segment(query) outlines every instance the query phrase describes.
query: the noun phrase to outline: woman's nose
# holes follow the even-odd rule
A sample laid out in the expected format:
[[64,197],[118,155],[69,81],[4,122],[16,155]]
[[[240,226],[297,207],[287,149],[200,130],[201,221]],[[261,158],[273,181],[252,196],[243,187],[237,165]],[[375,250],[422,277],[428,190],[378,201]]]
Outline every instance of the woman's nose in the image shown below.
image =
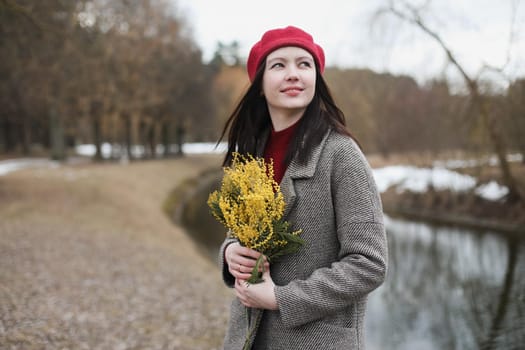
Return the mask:
[[287,80],[297,80],[298,78],[298,71],[296,67],[291,65],[287,67],[286,81]]

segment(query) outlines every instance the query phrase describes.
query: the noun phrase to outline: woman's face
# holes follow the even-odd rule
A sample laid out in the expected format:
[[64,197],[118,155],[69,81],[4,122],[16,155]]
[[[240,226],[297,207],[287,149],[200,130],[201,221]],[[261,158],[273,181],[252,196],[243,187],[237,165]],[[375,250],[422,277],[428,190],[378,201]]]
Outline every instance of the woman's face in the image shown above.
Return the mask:
[[276,112],[288,114],[300,112],[301,115],[312,100],[315,92],[316,74],[316,69],[313,57],[309,52],[301,48],[289,46],[277,49],[268,55],[266,59],[266,66],[263,77],[262,89],[271,115]]

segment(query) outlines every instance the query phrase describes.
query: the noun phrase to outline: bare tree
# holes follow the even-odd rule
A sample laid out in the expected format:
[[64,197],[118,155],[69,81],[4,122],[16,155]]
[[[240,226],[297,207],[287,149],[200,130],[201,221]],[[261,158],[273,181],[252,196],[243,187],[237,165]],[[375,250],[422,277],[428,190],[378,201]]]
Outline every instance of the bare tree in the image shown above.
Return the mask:
[[[482,92],[480,88],[480,78],[473,76],[467,72],[464,65],[457,59],[456,55],[442,37],[437,30],[432,29],[426,22],[422,15],[421,8],[416,7],[404,1],[398,1],[390,0],[388,6],[378,10],[376,14],[378,17],[382,15],[392,15],[403,21],[408,23],[419,29],[430,38],[436,42],[443,51],[451,65],[455,67],[464,81],[470,96],[471,109],[480,117],[482,126],[489,136],[492,147],[498,159],[500,169],[503,181],[509,191],[507,198],[509,202],[515,202],[521,200],[522,196],[514,176],[507,160],[507,147],[498,122],[490,112],[489,99]],[[427,6],[430,1],[428,1],[422,6]]]
[[[176,10],[168,0],[76,0],[66,1],[0,0],[0,55],[2,59],[0,66],[0,140],[1,151],[29,153],[32,141],[54,147],[53,156],[58,159],[66,156],[66,148],[80,139],[87,142],[94,141],[96,148],[96,158],[101,159],[101,146],[103,142],[120,142],[126,144],[130,159],[132,143],[156,142],[161,139],[168,145],[178,125],[186,128],[193,122],[195,135],[201,134],[208,120],[212,120],[210,70],[202,62],[200,49],[194,43],[181,18],[177,17]],[[142,125],[145,129],[144,138],[140,139]]]

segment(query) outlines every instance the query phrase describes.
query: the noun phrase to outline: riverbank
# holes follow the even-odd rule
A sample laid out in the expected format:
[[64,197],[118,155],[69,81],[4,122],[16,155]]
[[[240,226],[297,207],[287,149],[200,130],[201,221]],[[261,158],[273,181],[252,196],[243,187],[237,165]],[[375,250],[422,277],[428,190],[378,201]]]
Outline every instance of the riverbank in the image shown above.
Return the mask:
[[180,159],[138,162],[126,164],[83,164],[51,168],[18,170],[0,178],[0,344],[10,349],[182,349],[220,349],[232,294],[223,285],[215,263],[203,257],[199,248],[180,226],[173,225],[161,208],[170,190],[189,178],[197,178],[206,168],[220,164],[216,156],[191,156]]
[[488,201],[471,194],[460,194],[449,191],[433,191],[422,194],[408,192],[396,193],[395,189],[391,189],[381,194],[385,213],[394,216],[403,217],[419,221],[430,222],[437,224],[464,227],[480,230],[489,230],[516,237],[525,237],[525,208],[522,203],[511,204],[498,201]]
[[[405,217],[421,221],[427,221],[439,224],[467,227],[482,230],[490,230],[512,236],[525,237],[525,201],[510,203],[503,198],[497,199],[490,199],[480,195],[477,190],[484,184],[494,185],[503,183],[498,167],[486,165],[482,167],[474,166],[451,169],[458,177],[455,182],[456,188],[461,181],[460,176],[469,177],[478,184],[477,188],[473,186],[470,190],[455,190],[451,188],[437,188],[430,185],[425,192],[400,190],[395,184],[381,193],[384,209],[389,215]],[[421,167],[418,169],[433,169],[434,164],[439,161],[428,162],[428,158],[419,159],[413,158],[409,160],[397,158],[386,160],[379,157],[370,157],[372,167],[377,168],[400,164],[411,164]],[[511,163],[512,171],[520,187],[525,189],[525,165],[521,162]],[[434,168],[435,173],[443,171],[442,167]],[[417,188],[422,183],[417,183]]]

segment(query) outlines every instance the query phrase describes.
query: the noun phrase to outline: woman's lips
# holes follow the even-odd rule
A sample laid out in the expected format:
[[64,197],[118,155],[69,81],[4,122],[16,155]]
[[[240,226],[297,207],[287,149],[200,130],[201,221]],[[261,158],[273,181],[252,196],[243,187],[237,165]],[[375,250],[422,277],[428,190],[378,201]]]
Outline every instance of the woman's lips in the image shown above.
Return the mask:
[[296,87],[288,87],[290,88],[285,88],[282,92],[290,96],[296,96],[300,94],[303,90],[302,88]]

